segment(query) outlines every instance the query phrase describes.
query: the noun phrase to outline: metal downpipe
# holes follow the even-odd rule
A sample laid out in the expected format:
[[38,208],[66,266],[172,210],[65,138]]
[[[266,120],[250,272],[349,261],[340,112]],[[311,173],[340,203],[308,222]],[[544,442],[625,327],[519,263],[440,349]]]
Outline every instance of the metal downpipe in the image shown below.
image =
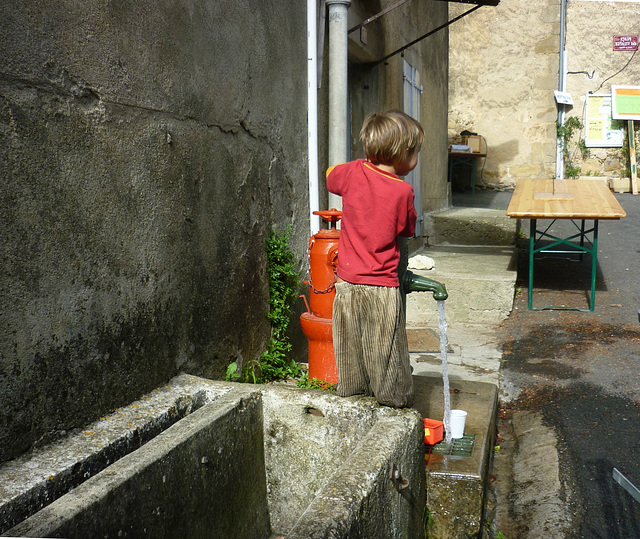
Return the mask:
[[[560,34],[559,55],[559,73],[558,90],[561,92],[566,92],[566,81],[567,61],[565,47],[566,9],[566,0],[561,0]],[[555,177],[558,179],[564,179],[564,146],[562,138],[557,136],[556,149],[556,172]],[[557,125],[563,125],[565,120],[565,105],[558,103]]]
[[318,158],[318,136],[317,103],[318,80],[317,69],[317,0],[307,0],[307,65],[308,103],[307,110],[308,132],[308,174],[309,196],[310,236],[313,236],[320,228],[320,217],[313,212],[319,211],[319,181]]
[[[329,15],[329,125],[328,158],[330,166],[348,161],[347,148],[348,106],[348,54],[347,50],[348,22],[348,9],[352,0],[327,0]],[[340,197],[329,192],[329,208],[341,209],[343,204]]]

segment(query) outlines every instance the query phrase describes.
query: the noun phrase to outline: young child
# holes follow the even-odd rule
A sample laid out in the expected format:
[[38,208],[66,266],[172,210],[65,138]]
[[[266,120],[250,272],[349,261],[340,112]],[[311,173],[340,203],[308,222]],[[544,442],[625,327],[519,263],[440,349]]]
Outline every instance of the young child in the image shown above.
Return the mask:
[[403,306],[399,286],[398,273],[399,251],[397,236],[411,237],[415,232],[416,215],[413,187],[398,177],[408,174],[416,165],[424,134],[422,126],[415,120],[399,111],[369,114],[360,132],[366,158],[330,167],[327,172],[327,189],[342,197],[342,215],[338,254],[336,295],[333,306],[333,340],[338,376],[337,393],[342,396],[361,395],[374,396],[381,404],[399,408],[413,405],[413,389]]

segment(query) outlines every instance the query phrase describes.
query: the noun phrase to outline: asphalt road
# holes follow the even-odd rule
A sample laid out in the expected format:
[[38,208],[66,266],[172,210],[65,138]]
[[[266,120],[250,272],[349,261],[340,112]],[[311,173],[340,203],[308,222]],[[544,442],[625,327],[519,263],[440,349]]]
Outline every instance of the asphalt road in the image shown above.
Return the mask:
[[[536,311],[527,309],[528,270],[527,241],[523,238],[520,246],[518,288],[513,312],[499,330],[503,344],[503,364],[501,370],[501,386],[508,397],[501,410],[502,428],[517,414],[532,412],[540,415],[543,423],[556,436],[561,490],[571,524],[562,536],[569,538],[640,538],[640,504],[612,478],[615,467],[634,485],[640,489],[640,321],[640,196],[626,193],[615,194],[628,216],[620,221],[600,221],[595,312],[554,309]],[[588,308],[590,281],[590,255],[581,260],[542,260],[535,263],[534,306],[563,305]],[[546,537],[544,522],[533,521],[518,532],[530,537]],[[554,224],[552,230],[559,232],[571,224],[565,221]],[[503,193],[495,205],[504,204]],[[544,520],[544,511],[535,518]],[[524,221],[526,234],[529,221]]]

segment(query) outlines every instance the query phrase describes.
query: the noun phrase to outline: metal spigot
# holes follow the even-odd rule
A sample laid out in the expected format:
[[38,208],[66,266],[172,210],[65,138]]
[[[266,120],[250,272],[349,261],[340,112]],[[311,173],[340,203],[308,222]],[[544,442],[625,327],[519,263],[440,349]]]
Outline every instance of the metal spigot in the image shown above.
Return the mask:
[[432,292],[433,296],[436,301],[448,299],[448,294],[444,285],[438,282],[415,274],[407,269],[408,265],[409,252],[408,243],[406,238],[398,238],[400,249],[400,259],[398,267],[398,272],[400,288],[403,304],[406,311],[406,294],[415,291],[425,291]]
[[405,294],[416,291],[425,291],[432,292],[435,300],[445,300],[449,297],[444,284],[438,282],[425,277],[419,276],[408,270],[405,270],[401,278],[401,286]]

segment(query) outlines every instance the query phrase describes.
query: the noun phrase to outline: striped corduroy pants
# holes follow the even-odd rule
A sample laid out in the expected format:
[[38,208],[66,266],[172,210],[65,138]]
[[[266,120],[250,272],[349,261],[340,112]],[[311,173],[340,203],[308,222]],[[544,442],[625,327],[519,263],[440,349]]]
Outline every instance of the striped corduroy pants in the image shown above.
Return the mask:
[[411,375],[405,319],[399,288],[353,284],[345,282],[337,282],[333,309],[333,342],[339,381],[336,388],[339,396],[363,395],[375,397],[379,403],[398,408],[413,405],[413,384]]

